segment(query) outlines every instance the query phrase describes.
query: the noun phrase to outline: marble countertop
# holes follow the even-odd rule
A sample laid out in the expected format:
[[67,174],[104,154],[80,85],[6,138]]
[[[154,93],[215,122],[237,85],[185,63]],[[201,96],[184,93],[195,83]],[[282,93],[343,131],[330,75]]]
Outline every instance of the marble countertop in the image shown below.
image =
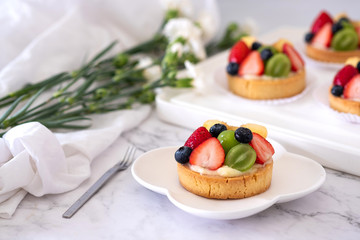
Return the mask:
[[115,143],[101,156],[94,160],[91,168],[100,170],[78,188],[70,192],[57,195],[49,195],[39,198],[27,195],[11,219],[0,219],[0,239],[141,239],[233,239],[240,236],[249,239],[360,239],[360,178],[326,168],[327,177],[325,182],[319,190],[304,197],[290,202],[277,204],[260,213],[243,219],[222,221],[206,219],[194,216],[182,211],[175,206],[164,196],[151,191],[143,187],[134,180],[129,169],[116,175],[76,214],[70,219],[61,218],[64,211],[75,201],[110,167],[119,159],[117,151],[119,145],[125,141],[135,145],[138,149],[137,155],[156,148],[166,146],[181,145],[191,132],[191,130],[176,126],[170,125],[159,120],[155,110],[150,117],[135,129],[124,134],[122,139]]

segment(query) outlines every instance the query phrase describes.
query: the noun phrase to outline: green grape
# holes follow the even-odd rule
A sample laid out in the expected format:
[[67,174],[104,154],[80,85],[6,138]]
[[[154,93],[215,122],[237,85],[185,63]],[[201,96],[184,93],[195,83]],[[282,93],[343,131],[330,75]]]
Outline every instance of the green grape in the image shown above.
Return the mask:
[[344,28],[349,28],[355,30],[354,25],[353,27],[353,23],[352,25],[351,23],[346,21],[342,21],[341,24],[343,27]]
[[232,147],[228,153],[225,158],[225,162],[224,164],[230,167],[243,172],[249,170],[254,164],[256,160],[256,153],[254,149],[248,144],[239,144],[233,147]]
[[265,75],[267,75],[273,77],[283,77],[288,76],[289,73],[291,69],[291,63],[289,59],[285,54],[281,53],[277,53],[267,61],[265,69]]
[[234,146],[240,143],[236,140],[234,134],[236,133],[232,130],[225,130],[219,134],[218,139],[220,142],[225,152],[226,155],[230,149]]

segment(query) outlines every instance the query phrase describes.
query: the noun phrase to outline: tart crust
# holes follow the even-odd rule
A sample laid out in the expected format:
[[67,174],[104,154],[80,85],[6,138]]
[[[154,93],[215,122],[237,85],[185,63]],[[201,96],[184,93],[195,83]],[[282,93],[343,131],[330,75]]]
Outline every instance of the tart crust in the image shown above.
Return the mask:
[[254,99],[258,100],[286,98],[294,96],[300,93],[304,90],[306,85],[305,76],[305,70],[301,70],[292,75],[286,78],[270,79],[272,80],[253,78],[255,79],[246,79],[239,76],[232,76],[228,74],[228,83],[230,91],[237,95],[250,99]]
[[331,86],[329,92],[329,97],[330,107],[333,108],[333,109],[341,112],[355,114],[360,116],[360,102],[354,101],[347,99],[345,99],[341,97],[337,97],[332,94],[331,93]]
[[307,44],[306,45],[306,54],[310,57],[316,60],[325,62],[338,63],[345,63],[348,58],[353,57],[360,57],[360,51],[359,49],[351,51],[336,51],[324,49],[320,49],[312,46],[313,45]]
[[178,163],[177,168],[180,183],[186,190],[202,197],[214,199],[240,199],[256,195],[266,191],[270,187],[272,176],[273,162],[271,159],[271,162],[267,163],[255,172],[246,174],[236,177],[225,177],[209,175],[202,175],[197,172],[193,171],[187,166]]

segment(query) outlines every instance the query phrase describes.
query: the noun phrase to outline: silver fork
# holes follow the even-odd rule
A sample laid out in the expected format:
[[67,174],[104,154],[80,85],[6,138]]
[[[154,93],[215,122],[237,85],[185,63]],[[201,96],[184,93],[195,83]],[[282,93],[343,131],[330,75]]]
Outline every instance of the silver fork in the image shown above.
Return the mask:
[[133,162],[136,149],[134,146],[129,146],[122,160],[120,161],[102,175],[84,194],[61,216],[64,218],[71,218],[89,199],[116,173],[123,170],[127,169],[131,164]]

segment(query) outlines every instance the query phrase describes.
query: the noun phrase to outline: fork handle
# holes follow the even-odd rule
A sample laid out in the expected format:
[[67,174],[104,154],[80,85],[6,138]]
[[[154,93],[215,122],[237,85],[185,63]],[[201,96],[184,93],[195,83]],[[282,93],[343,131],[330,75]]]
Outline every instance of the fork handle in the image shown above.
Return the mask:
[[88,201],[105,183],[117,172],[124,169],[119,166],[119,164],[115,164],[115,165],[104,173],[87,191],[61,216],[64,218],[70,218]]

